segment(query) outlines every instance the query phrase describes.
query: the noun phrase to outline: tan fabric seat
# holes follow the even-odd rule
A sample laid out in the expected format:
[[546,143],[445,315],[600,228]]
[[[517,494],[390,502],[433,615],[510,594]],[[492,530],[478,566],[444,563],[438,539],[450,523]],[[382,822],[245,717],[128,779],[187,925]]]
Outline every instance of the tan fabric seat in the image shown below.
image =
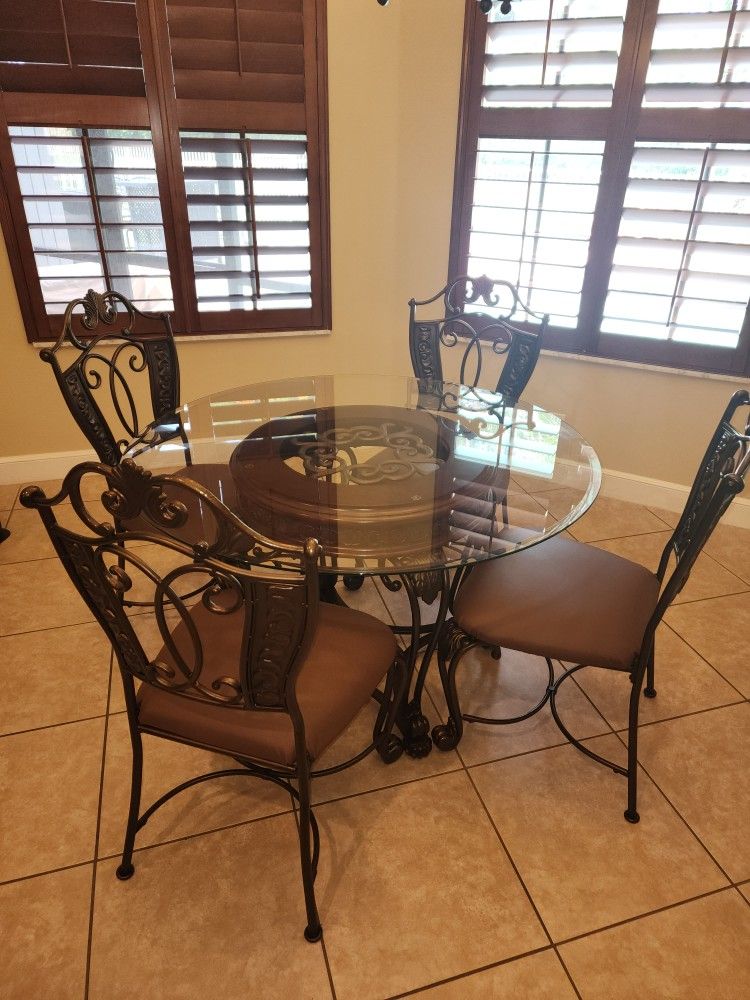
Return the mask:
[[[344,607],[321,604],[317,632],[297,679],[297,696],[305,722],[307,747],[316,759],[362,709],[394,661],[398,649],[392,631],[376,618]],[[220,749],[231,755],[246,756],[262,762],[292,766],[296,760],[291,719],[285,712],[232,709],[188,698],[142,683],[139,693],[139,724]],[[212,614],[200,602],[190,612],[201,637],[205,658],[201,681],[206,685],[219,676],[237,677],[244,610],[223,616]],[[180,652],[191,648],[185,625],[181,623],[172,634]],[[164,648],[157,658],[163,662],[174,663]]]
[[455,619],[462,629],[486,643],[533,654],[630,671],[641,644],[646,626],[656,606],[660,587],[656,575],[642,566],[601,549],[556,536],[520,552],[477,565],[460,589],[454,608]]

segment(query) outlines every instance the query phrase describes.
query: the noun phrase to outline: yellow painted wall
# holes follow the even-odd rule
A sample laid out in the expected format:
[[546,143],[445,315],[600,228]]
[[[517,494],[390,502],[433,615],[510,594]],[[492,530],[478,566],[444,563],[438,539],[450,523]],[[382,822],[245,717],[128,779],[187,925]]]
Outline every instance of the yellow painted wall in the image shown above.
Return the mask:
[[[409,372],[406,300],[434,293],[446,277],[464,0],[395,0],[385,10],[372,0],[329,0],[329,58],[333,331],[326,336],[179,343],[183,399],[246,381],[312,372],[357,371]],[[532,398],[562,413],[597,447],[604,467],[675,482],[688,483],[709,431],[733,388],[733,383],[548,356],[542,358],[530,388]],[[5,250],[0,244],[3,362],[0,368],[0,456],[82,449],[86,444],[58,397],[50,371],[26,342]]]

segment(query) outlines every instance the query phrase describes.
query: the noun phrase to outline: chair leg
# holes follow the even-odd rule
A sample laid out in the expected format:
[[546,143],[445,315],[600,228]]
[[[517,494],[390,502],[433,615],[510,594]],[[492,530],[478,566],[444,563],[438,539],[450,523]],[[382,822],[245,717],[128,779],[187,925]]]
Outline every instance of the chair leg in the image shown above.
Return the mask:
[[134,727],[131,731],[132,759],[131,792],[128,819],[121,863],[116,870],[116,875],[118,879],[123,881],[131,878],[135,870],[132,860],[135,839],[138,828],[141,792],[143,755],[141,733]]
[[656,691],[654,687],[654,671],[655,649],[654,645],[652,645],[647,665],[646,684],[643,693],[645,697],[652,698],[656,697]]
[[305,939],[312,943],[319,941],[323,935],[315,898],[314,883],[316,874],[311,846],[312,838],[309,762],[305,759],[299,766],[299,831],[300,853],[303,885],[307,915],[307,925],[304,932]]
[[627,770],[628,788],[628,804],[624,816],[627,821],[634,824],[639,822],[640,817],[637,811],[637,785],[638,763],[637,756],[638,714],[640,697],[643,680],[643,669],[638,669],[637,673],[633,675],[629,711],[628,740],[628,766]]

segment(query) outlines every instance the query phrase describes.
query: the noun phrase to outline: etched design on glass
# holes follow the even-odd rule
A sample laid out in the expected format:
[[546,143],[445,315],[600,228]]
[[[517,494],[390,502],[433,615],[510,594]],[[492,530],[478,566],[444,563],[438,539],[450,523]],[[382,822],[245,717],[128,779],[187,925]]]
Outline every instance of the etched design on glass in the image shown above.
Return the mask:
[[[399,481],[418,474],[427,475],[436,471],[444,462],[434,454],[434,450],[409,425],[384,422],[378,425],[363,424],[319,432],[314,442],[302,435],[291,442],[302,462],[305,473],[317,479],[338,480],[341,485],[367,485],[387,481]],[[355,451],[357,447],[386,448],[388,452],[361,462]]]

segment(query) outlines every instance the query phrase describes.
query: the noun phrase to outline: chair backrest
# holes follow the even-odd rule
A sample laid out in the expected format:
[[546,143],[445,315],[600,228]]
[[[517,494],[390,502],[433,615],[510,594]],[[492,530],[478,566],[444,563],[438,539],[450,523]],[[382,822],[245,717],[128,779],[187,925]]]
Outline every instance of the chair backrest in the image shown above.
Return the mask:
[[[652,640],[656,626],[673,600],[685,585],[697,558],[723,515],[735,497],[743,491],[750,463],[750,391],[739,390],[733,394],[711,439],[700,466],[681,517],[662,554],[657,572],[658,578],[663,584],[658,604],[646,633],[646,643]],[[748,410],[742,415],[741,430],[736,426],[742,409]],[[670,572],[673,558],[676,562]]]
[[[549,319],[547,315],[541,316],[531,311],[520,298],[517,287],[508,281],[464,275],[456,278],[429,299],[409,301],[410,317],[409,331],[411,356],[415,377],[428,382],[443,380],[442,350],[456,348],[460,383],[476,387],[482,379],[483,349],[503,359],[502,369],[495,379],[485,383],[483,387],[501,392],[511,401],[517,400],[525,388],[536,365]],[[417,316],[417,309],[441,301],[443,315],[435,319],[422,319]],[[533,329],[516,324],[536,320],[539,326]],[[478,311],[480,299],[488,311]]]
[[[185,697],[232,709],[282,711],[290,714],[296,735],[305,733],[295,694],[296,675],[316,626],[319,602],[318,575],[320,547],[314,539],[299,547],[279,545],[250,530],[198,483],[166,475],[152,475],[127,458],[116,467],[86,462],[70,470],[58,495],[47,500],[39,486],[26,487],[20,500],[24,506],[38,509],[57,552],[75,586],[109,638],[120,665],[129,713],[135,711],[134,680]],[[228,615],[233,617],[236,661],[223,663],[216,674],[216,648],[227,643]],[[122,601],[135,594],[153,604],[153,614],[127,614]],[[68,498],[78,519],[73,529],[58,522],[53,509]],[[101,504],[112,519],[102,523],[100,506],[92,511],[90,477],[101,477]],[[200,510],[201,540],[188,542],[186,536],[195,538],[195,508]],[[126,530],[116,526],[133,518],[139,527]],[[157,655],[163,645],[168,652],[160,660]],[[185,529],[192,509],[190,530]]]
[[[111,465],[117,464],[126,448],[143,433],[145,427],[158,418],[173,416],[179,404],[179,368],[169,313],[145,313],[118,292],[110,289],[101,294],[90,289],[85,296],[69,303],[64,314],[62,332],[53,347],[41,349],[40,357],[51,365],[64,399],[74,418],[102,461]],[[150,408],[145,420],[139,419],[136,398],[140,394],[136,383],[140,379],[147,379]],[[67,357],[59,353],[63,347],[73,348],[74,358],[65,368]],[[113,343],[111,349],[103,341]]]

